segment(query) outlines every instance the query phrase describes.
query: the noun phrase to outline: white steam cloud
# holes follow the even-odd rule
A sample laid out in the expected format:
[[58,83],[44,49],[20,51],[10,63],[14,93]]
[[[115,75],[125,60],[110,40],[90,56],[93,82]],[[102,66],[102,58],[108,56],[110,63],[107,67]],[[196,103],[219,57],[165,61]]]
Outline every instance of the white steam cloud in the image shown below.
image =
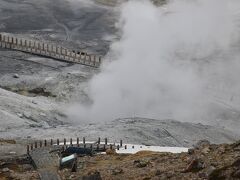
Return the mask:
[[[122,5],[120,22],[117,25],[120,29],[122,33],[121,39],[111,45],[111,49],[101,70],[89,83],[89,96],[92,101],[91,105],[78,105],[71,108],[70,114],[75,116],[78,121],[106,121],[118,118],[135,116],[160,119],[167,118],[171,118],[184,121],[191,121],[202,119],[208,114],[214,101],[209,91],[213,86],[216,90],[221,85],[228,89],[230,81],[237,93],[239,86],[236,86],[237,78],[240,74],[236,67],[240,67],[239,62],[235,59],[236,55],[234,48],[237,43],[238,37],[238,30],[237,15],[240,8],[240,3],[236,0],[179,0],[171,1],[167,4],[161,7],[154,6],[150,1],[144,0],[130,1]],[[228,73],[233,70],[235,73]]]

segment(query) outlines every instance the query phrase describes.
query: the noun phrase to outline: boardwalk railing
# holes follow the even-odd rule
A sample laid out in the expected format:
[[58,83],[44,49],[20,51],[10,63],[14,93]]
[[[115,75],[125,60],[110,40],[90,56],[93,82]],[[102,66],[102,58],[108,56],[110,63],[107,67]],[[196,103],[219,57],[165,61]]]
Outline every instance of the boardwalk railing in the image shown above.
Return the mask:
[[[74,143],[72,137],[68,142],[66,138],[64,138],[62,142],[58,139],[54,141],[55,140],[51,139],[48,142],[47,140],[41,141],[36,141],[33,143],[27,145],[27,154],[28,154],[35,149],[52,146],[59,146],[63,148],[63,149],[70,146],[80,147],[84,148],[88,148],[98,150],[117,149],[118,151],[120,147],[123,147],[123,142],[124,141],[120,140],[120,143],[115,144],[108,143],[108,139],[106,137],[102,143],[100,138],[95,142],[87,142],[84,136],[81,142],[79,138],[76,138],[76,140]],[[125,144],[125,149],[127,149],[127,147]]]
[[79,53],[76,52],[72,50],[64,48],[65,47],[58,46],[37,41],[28,40],[26,39],[22,39],[8,35],[0,34],[0,47],[3,48],[20,51],[33,54],[35,55],[42,56],[62,61],[81,64],[84,65],[95,67],[99,67],[101,63],[101,57],[95,55],[91,55],[83,52]]

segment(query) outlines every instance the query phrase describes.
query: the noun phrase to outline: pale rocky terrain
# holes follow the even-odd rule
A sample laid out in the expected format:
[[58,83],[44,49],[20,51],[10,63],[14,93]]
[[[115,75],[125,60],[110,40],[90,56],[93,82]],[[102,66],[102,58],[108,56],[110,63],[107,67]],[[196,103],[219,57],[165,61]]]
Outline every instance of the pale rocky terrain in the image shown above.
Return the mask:
[[[87,83],[93,75],[100,71],[96,69],[80,65],[57,61],[45,58],[38,57],[20,52],[15,52],[0,48],[0,138],[11,138],[30,141],[34,139],[56,138],[84,136],[90,139],[95,139],[99,136],[109,138],[113,141],[118,141],[122,139],[126,142],[170,146],[191,146],[199,140],[206,139],[214,143],[232,142],[238,139],[240,135],[238,131],[239,124],[236,120],[240,117],[239,113],[236,109],[227,107],[221,103],[217,103],[216,110],[224,112],[222,117],[217,121],[211,121],[207,124],[178,122],[178,120],[169,120],[165,119],[157,120],[153,120],[145,118],[129,117],[125,119],[113,120],[111,122],[85,123],[73,124],[64,111],[71,103],[77,102],[88,103],[89,101],[87,89]],[[89,1],[46,0],[40,1],[34,0],[16,1],[2,0],[0,3],[0,32],[12,33],[20,37],[26,37],[32,39],[43,40],[52,43],[57,43],[69,48],[86,51],[104,56],[108,51],[110,43],[119,36],[115,24],[118,14],[118,9],[111,6],[109,6],[109,2],[116,5],[115,1],[99,1],[95,2]],[[225,100],[222,92],[216,91],[217,96],[222,98],[221,102]],[[226,117],[228,121],[223,118]]]
[[[239,141],[232,144],[220,144],[222,145],[211,144],[207,141],[201,141],[196,144],[195,147],[186,152],[177,154],[152,152],[148,151],[142,151],[135,154],[118,154],[113,151],[107,151],[107,155],[101,154],[90,156],[79,157],[77,163],[77,172],[72,172],[67,168],[58,171],[58,173],[62,179],[72,179],[77,180],[94,179],[99,180],[104,179],[108,180],[117,179],[130,179],[143,180],[150,179],[154,180],[163,179],[173,179],[171,180],[179,179],[183,180],[188,179],[204,180],[205,179],[213,180],[220,179],[229,179],[236,180],[240,178],[240,158],[239,153],[240,143]],[[29,158],[25,155],[18,156],[12,157],[0,157],[0,179],[6,180],[10,179],[17,180],[19,179],[24,180],[33,180],[40,179],[39,173],[32,166]],[[14,144],[14,141],[0,141],[3,144]]]
[[[175,154],[164,153],[141,152],[134,155],[100,155],[82,158],[78,163],[79,170],[77,174],[65,169],[59,173],[63,179],[81,179],[85,178],[112,179],[234,179],[240,178],[239,153],[239,142],[234,144],[220,144],[236,142],[240,137],[239,123],[240,111],[239,94],[231,91],[231,87],[220,88],[213,85],[206,90],[213,105],[209,111],[213,114],[217,111],[218,117],[212,116],[200,123],[194,119],[190,122],[184,122],[177,119],[153,119],[138,117],[129,117],[114,119],[108,122],[74,122],[67,116],[66,109],[74,103],[91,103],[88,94],[88,82],[95,74],[100,73],[99,69],[54,60],[20,52],[0,49],[0,179],[40,179],[38,172],[33,167],[29,158],[26,154],[26,145],[36,140],[72,138],[74,141],[78,137],[94,141],[99,137],[103,138],[107,137],[110,142],[117,142],[121,139],[126,143],[162,146],[192,147],[196,145],[194,150],[190,149],[188,153]],[[115,26],[119,15],[118,5],[124,1],[118,0],[13,0],[0,0],[0,33],[10,33],[16,36],[60,45],[65,47],[96,54],[104,57],[107,53],[112,42],[119,38],[119,33]],[[219,145],[201,144],[196,146],[197,141],[204,139]],[[157,4],[163,4],[163,0],[153,0]]]

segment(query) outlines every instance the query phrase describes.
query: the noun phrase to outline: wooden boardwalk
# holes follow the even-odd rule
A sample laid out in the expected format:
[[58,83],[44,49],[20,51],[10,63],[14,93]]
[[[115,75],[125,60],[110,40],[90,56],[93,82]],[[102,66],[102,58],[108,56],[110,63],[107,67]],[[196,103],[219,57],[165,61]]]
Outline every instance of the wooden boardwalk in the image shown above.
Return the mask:
[[52,151],[52,147],[43,147],[41,148],[37,148],[32,150],[29,154],[33,161],[34,165],[38,171],[40,176],[41,180],[59,180],[61,179],[59,175],[58,174],[59,161],[58,156],[54,153],[49,153]]
[[0,35],[0,48],[4,48],[14,50],[20,51],[33,54],[36,55],[54,59],[57,60],[73,63],[76,63],[88,66],[94,67],[96,68],[100,66],[101,62],[101,58],[100,56],[92,55],[89,54],[84,52],[79,53],[75,52],[72,50],[59,46],[42,42],[16,38],[17,37],[1,34]]
[[[107,139],[106,137],[102,143],[100,138],[99,137],[97,141],[86,141],[85,136],[81,142],[78,137],[76,140],[78,141],[74,142],[73,141],[72,137],[67,143],[67,139],[64,138],[62,143],[58,138],[56,142],[52,139],[49,141],[46,140],[42,141],[37,141],[33,144],[27,145],[27,153],[31,158],[33,162],[33,164],[38,171],[41,179],[44,180],[59,180],[61,179],[58,174],[59,164],[59,156],[57,155],[57,151],[59,151],[66,150],[65,153],[69,153],[72,154],[76,153],[81,156],[81,154],[88,155],[96,153],[104,152],[108,149],[118,149],[119,151],[119,147],[122,147],[122,139],[118,145],[113,144],[109,144]],[[82,149],[80,153],[76,152],[71,152],[76,150],[73,149],[68,151],[67,150],[65,149],[69,147],[78,147]],[[86,151],[83,150],[85,149]]]

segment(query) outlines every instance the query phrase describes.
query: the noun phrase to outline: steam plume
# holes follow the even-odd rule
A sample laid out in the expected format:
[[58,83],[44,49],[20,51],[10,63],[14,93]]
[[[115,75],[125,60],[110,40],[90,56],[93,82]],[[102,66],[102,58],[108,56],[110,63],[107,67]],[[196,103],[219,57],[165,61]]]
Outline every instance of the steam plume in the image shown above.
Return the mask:
[[[236,83],[238,82],[236,77],[240,75],[240,71],[235,67],[240,67],[240,63],[236,59],[238,51],[234,48],[238,40],[238,30],[237,15],[240,8],[240,2],[233,0],[176,0],[168,2],[165,6],[159,7],[154,6],[150,1],[144,0],[135,1],[130,1],[122,5],[121,10],[121,17],[117,25],[122,33],[120,40],[113,43],[100,72],[89,83],[89,96],[92,101],[92,105],[85,105],[83,104],[71,107],[70,114],[75,116],[74,118],[79,121],[106,121],[124,117],[137,116],[160,119],[167,118],[171,118],[184,121],[198,121],[206,118],[215,101],[212,94],[217,90],[219,86],[223,87],[229,91],[229,83],[233,86],[235,95],[240,88]],[[228,101],[228,97],[224,99]]]

